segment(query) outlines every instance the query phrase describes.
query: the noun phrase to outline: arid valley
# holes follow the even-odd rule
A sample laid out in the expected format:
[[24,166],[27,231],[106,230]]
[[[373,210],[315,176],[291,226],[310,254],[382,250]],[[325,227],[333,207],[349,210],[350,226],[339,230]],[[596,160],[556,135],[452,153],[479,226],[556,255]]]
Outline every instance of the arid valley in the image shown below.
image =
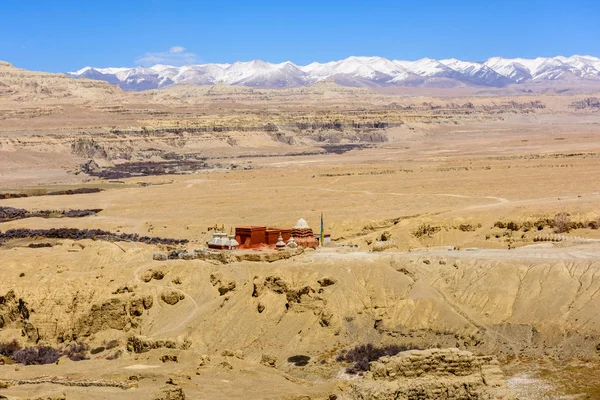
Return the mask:
[[[0,62],[0,355],[0,398],[15,399],[436,399],[600,399],[600,88],[594,85],[567,90],[543,83],[503,88],[375,88],[342,86],[329,80],[302,87],[272,89],[218,84],[202,86],[177,85],[157,90],[126,92],[105,82],[24,70]],[[315,248],[207,251],[206,246],[217,229],[229,233],[239,226],[292,227],[302,217],[318,235],[321,215],[332,242]],[[11,342],[20,349],[47,346],[64,352],[55,363],[26,366],[7,355]],[[343,355],[363,345],[409,350],[373,361],[362,374],[350,371],[353,361]]]

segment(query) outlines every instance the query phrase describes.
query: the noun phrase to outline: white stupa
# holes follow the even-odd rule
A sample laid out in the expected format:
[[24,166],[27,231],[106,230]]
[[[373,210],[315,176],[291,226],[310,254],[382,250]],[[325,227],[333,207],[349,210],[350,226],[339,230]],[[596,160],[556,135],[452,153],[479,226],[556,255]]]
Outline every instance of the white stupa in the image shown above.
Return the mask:
[[315,238],[312,230],[309,226],[305,219],[300,218],[292,229],[291,234],[295,239],[296,244],[304,248],[311,247],[318,247],[318,242]]
[[228,249],[233,250],[238,248],[239,247],[239,243],[238,242],[235,238],[235,234],[231,233],[230,232],[229,238],[225,243],[225,245]]
[[293,229],[310,229],[310,228],[306,220],[302,218],[300,218],[297,222]]
[[298,244],[295,241],[294,237],[292,236],[291,236],[287,243],[287,247],[294,249],[298,248]]
[[275,246],[279,249],[284,249],[286,245],[286,244],[283,239],[282,235],[280,232],[278,239],[278,241]]

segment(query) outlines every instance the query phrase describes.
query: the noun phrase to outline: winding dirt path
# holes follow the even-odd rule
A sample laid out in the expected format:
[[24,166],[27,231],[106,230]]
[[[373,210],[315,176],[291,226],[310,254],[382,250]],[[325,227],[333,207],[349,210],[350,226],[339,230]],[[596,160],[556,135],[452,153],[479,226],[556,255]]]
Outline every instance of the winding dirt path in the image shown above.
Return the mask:
[[[324,188],[305,186],[295,186],[290,188],[314,190],[332,192],[347,193],[364,194],[370,196],[375,195],[406,196],[436,196],[471,199],[490,199],[498,201],[492,205],[502,204],[511,202],[508,199],[494,196],[470,196],[445,193],[428,193],[424,194],[414,193],[382,192],[374,192],[366,190],[348,190],[328,188]],[[474,206],[477,207],[484,207],[489,205],[484,205],[482,206]]]

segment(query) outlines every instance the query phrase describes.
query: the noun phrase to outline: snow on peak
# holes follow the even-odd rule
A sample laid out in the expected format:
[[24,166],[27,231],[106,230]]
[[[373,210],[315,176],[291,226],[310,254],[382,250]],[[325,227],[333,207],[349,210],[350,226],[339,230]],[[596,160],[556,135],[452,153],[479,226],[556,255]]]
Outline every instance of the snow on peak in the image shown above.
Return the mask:
[[68,74],[74,77],[85,77],[122,83],[118,84],[129,90],[142,90],[180,83],[211,84],[222,82],[233,85],[276,87],[301,86],[332,78],[346,82],[358,83],[366,86],[399,85],[438,78],[452,79],[471,85],[494,86],[543,80],[551,81],[573,76],[582,79],[600,80],[600,57],[574,55],[569,57],[539,57],[534,59],[493,57],[483,62],[464,61],[454,58],[438,60],[426,58],[414,61],[392,60],[376,56],[352,56],[342,60],[321,63],[315,62],[305,65],[297,65],[289,61],[278,63],[271,63],[260,60],[240,61],[230,64],[202,64],[182,66],[163,65],[159,64],[149,67],[119,68],[94,68],[89,66]]
[[68,72],[68,74],[75,75],[81,75],[88,71],[94,69],[90,66],[87,66],[85,67],[73,72]]

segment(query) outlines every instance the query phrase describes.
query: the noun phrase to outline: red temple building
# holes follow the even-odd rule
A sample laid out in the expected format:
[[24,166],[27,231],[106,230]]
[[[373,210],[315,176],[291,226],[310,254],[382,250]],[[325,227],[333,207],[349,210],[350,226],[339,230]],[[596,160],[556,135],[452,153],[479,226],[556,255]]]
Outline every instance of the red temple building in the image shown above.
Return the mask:
[[312,230],[308,225],[305,220],[301,218],[293,228],[280,228],[261,226],[243,226],[235,228],[235,239],[239,244],[239,249],[257,249],[263,247],[275,248],[279,241],[280,235],[285,244],[293,243],[288,247],[295,247],[299,246],[305,248],[318,246],[318,241],[315,237]]
[[255,248],[260,246],[266,244],[266,231],[268,229],[264,226],[244,226],[240,227],[235,227],[235,237],[239,244],[240,244],[240,248]]

